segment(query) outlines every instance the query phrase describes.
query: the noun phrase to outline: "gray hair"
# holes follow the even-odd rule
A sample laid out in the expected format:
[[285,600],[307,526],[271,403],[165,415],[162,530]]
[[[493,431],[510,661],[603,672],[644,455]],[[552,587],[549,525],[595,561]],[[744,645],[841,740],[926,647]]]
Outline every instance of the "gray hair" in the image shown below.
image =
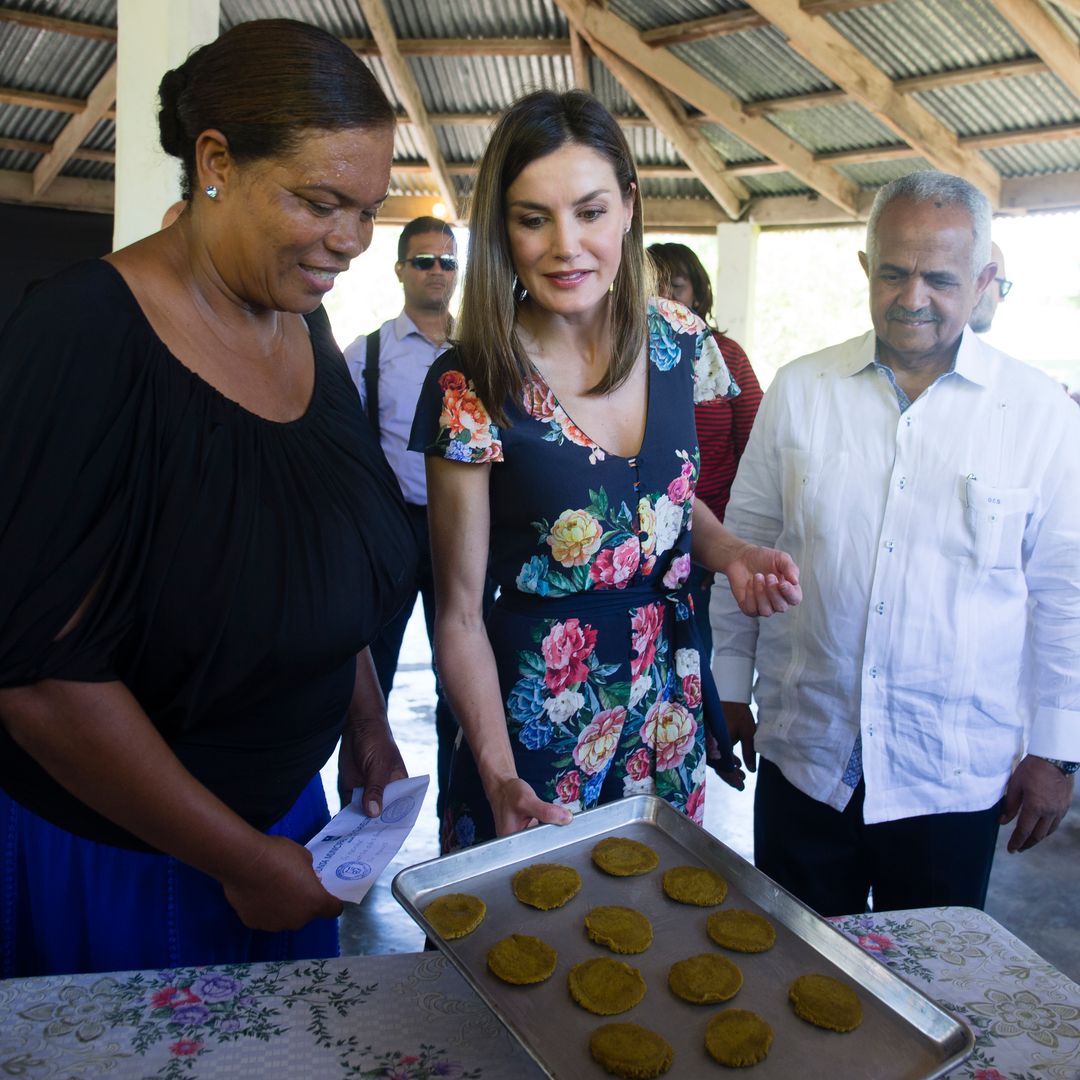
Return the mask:
[[905,198],[915,202],[934,202],[939,205],[956,205],[967,211],[972,224],[972,278],[976,277],[991,259],[991,208],[987,197],[969,181],[957,176],[934,170],[912,172],[887,184],[877,192],[867,223],[866,253],[871,266],[876,260],[876,229],[881,215],[887,206],[896,199]]

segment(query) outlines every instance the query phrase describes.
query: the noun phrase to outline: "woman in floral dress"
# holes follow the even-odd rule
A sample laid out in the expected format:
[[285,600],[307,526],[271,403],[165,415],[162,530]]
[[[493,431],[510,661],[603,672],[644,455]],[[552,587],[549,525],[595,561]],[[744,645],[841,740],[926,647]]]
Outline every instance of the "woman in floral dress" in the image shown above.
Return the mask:
[[[632,159],[617,124],[596,100],[585,93],[541,91],[520,100],[500,119],[481,164],[473,199],[470,250],[457,346],[432,365],[418,408],[411,448],[428,454],[429,509],[437,591],[436,648],[440,674],[466,738],[454,754],[442,840],[444,852],[541,822],[567,822],[573,812],[637,792],[654,792],[700,823],[703,815],[707,731],[714,738],[710,758],[726,780],[741,788],[743,776],[730,747],[707,664],[703,664],[685,587],[692,560],[726,574],[744,611],[765,616],[799,601],[798,570],[787,555],[741,543],[693,498],[698,468],[693,402],[739,393],[701,319],[672,300],[647,301],[640,198]],[[489,558],[500,593],[485,625],[481,603]]]

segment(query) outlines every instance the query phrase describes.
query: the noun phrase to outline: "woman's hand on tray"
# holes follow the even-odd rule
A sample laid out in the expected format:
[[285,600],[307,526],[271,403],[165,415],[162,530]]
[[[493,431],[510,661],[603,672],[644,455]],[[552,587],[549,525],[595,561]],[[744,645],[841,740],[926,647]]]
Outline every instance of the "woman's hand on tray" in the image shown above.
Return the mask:
[[537,824],[569,824],[573,817],[571,811],[566,808],[540,799],[529,784],[514,775],[486,785],[486,791],[492,810],[497,836],[506,836]]

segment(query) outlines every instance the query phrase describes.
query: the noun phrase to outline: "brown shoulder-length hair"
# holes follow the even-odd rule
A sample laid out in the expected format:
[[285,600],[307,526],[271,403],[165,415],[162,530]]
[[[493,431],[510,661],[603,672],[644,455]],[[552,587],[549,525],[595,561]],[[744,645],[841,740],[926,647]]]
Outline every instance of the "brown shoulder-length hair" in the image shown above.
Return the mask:
[[589,392],[597,395],[610,392],[627,380],[646,339],[647,267],[644,253],[641,198],[635,164],[620,127],[595,97],[579,90],[562,93],[539,90],[520,99],[501,116],[482,157],[472,198],[469,247],[457,340],[468,375],[496,423],[507,424],[506,402],[519,400],[531,366],[516,333],[516,313],[523,296],[518,287],[511,257],[506,223],[506,191],[526,166],[570,143],[589,147],[610,162],[623,198],[633,200],[632,226],[623,239],[621,257],[609,304],[612,357],[607,373]]

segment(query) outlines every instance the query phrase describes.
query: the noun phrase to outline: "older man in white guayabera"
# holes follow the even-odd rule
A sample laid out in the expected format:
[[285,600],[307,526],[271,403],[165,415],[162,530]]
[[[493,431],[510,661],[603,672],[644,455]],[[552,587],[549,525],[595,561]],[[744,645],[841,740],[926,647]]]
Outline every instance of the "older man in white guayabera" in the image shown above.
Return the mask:
[[[762,403],[732,491],[726,522],[740,537],[789,550],[803,570],[804,603],[793,617],[762,622],[746,618],[722,596],[714,606],[714,672],[733,739],[741,740],[747,764],[762,756],[755,801],[755,861],[766,873],[824,915],[876,909],[984,904],[999,825],[1016,819],[1008,851],[1027,850],[1053,832],[1069,807],[1080,742],[1080,414],[1050,378],[990,347],[966,326],[974,307],[1001,269],[991,257],[989,204],[968,181],[927,171],[892,182],[875,199],[861,261],[869,279],[872,332],[783,366]],[[747,704],[756,663],[757,732]]]

